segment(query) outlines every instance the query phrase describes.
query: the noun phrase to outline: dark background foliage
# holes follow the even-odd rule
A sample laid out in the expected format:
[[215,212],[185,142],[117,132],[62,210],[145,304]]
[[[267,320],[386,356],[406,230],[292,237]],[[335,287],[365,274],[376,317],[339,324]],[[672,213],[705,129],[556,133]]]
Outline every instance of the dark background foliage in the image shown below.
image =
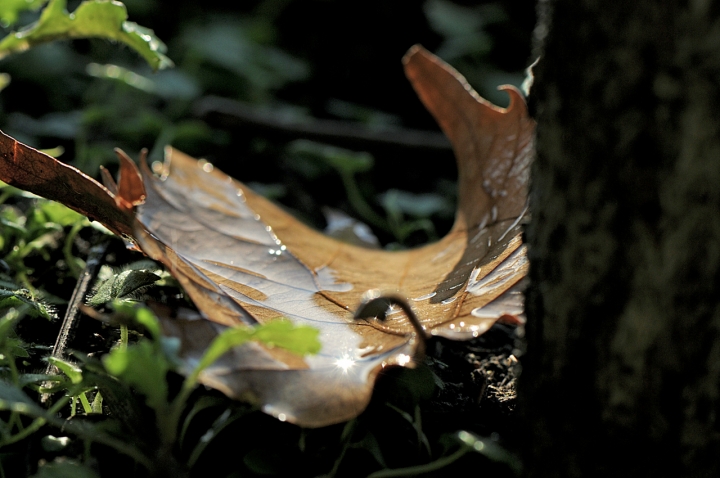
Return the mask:
[[[313,117],[351,122],[357,132],[401,129],[438,130],[434,121],[419,102],[403,73],[400,59],[410,46],[419,42],[460,70],[480,94],[501,105],[508,101],[495,87],[505,83],[519,84],[529,60],[530,33],[535,19],[531,2],[378,1],[274,0],[236,2],[231,8],[224,2],[132,0],[126,2],[130,20],[152,29],[168,46],[168,55],[176,64],[176,68],[153,73],[135,52],[99,39],[51,43],[3,60],[0,66],[13,80],[0,97],[0,129],[37,148],[64,147],[61,158],[96,176],[99,164],[117,164],[111,148],[120,147],[135,157],[142,147],[151,149],[151,159],[160,160],[164,144],[171,144],[189,154],[207,159],[242,181],[260,183],[259,190],[280,201],[317,227],[325,225],[320,206],[331,205],[357,216],[338,177],[322,160],[301,158],[285,146],[303,133],[253,128],[245,122],[218,118],[207,98],[217,96],[242,102],[251,112],[270,111],[273,125],[292,120],[301,124]],[[320,136],[319,141],[369,152],[375,157],[374,167],[358,176],[359,185],[372,209],[384,215],[379,194],[393,188],[414,193],[434,193],[452,201],[456,171],[450,149],[407,148],[369,141],[357,145]],[[452,222],[452,202],[438,209],[417,213],[433,219],[439,230],[401,237],[375,227],[382,241],[414,245],[441,236]],[[105,65],[117,65],[127,70],[116,71]],[[29,12],[20,23],[33,20]],[[80,2],[68,3],[70,12]]]

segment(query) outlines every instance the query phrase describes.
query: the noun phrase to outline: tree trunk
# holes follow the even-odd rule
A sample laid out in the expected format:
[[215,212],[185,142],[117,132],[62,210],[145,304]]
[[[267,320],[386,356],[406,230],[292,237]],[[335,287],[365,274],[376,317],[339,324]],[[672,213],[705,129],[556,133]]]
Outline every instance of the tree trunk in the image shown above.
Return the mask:
[[523,416],[524,460],[526,476],[602,477],[720,477],[720,2],[712,0],[663,1],[540,0],[541,22],[535,34],[544,41],[543,57],[538,66],[530,104],[538,122],[537,157],[532,175],[531,199],[532,221],[527,232],[531,264],[531,286],[527,295],[527,351],[522,360],[519,405]]

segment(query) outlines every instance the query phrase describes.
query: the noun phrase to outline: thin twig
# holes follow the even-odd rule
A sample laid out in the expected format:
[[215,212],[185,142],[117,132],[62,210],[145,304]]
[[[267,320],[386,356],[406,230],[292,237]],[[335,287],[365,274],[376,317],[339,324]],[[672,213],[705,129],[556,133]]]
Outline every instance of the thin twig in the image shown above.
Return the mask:
[[254,134],[262,134],[283,137],[287,139],[302,138],[363,150],[371,150],[379,148],[432,150],[437,151],[451,151],[451,144],[441,132],[417,130],[395,127],[379,130],[373,130],[361,124],[349,121],[309,118],[300,120],[290,119],[281,114],[256,108],[236,101],[212,96],[203,98],[195,105],[194,113],[204,119],[219,123],[228,128],[239,129]]
[[[81,272],[72,295],[51,355],[56,358],[64,358],[71,335],[77,327],[80,314],[79,306],[82,304],[88,292],[92,280],[101,264],[106,251],[108,247],[109,241],[103,238],[91,248],[84,268]],[[58,373],[57,367],[52,364],[48,364],[45,373],[49,375],[53,375]],[[42,395],[41,402],[45,404],[51,395],[47,393]]]

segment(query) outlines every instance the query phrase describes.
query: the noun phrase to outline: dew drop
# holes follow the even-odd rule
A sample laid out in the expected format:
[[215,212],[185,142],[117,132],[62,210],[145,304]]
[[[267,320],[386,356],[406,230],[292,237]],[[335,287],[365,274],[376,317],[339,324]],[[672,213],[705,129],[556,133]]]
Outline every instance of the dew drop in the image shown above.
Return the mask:
[[284,422],[285,422],[287,418],[285,413],[280,413],[277,417],[279,421]]
[[204,159],[200,159],[198,162],[198,166],[200,166],[203,171],[208,173],[213,171],[214,167],[213,164]]

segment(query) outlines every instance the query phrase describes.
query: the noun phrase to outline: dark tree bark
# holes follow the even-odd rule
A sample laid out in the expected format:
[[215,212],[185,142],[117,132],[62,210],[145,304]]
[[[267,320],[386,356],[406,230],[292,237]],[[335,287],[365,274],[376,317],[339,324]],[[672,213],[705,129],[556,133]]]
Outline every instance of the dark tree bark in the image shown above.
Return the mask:
[[531,286],[527,296],[527,346],[519,388],[526,443],[524,458],[527,476],[681,477],[720,477],[720,3],[716,0],[660,1],[540,0],[540,12],[548,21],[535,32],[545,45],[530,102],[538,122],[536,159],[531,188],[532,222],[527,232],[531,262]]

